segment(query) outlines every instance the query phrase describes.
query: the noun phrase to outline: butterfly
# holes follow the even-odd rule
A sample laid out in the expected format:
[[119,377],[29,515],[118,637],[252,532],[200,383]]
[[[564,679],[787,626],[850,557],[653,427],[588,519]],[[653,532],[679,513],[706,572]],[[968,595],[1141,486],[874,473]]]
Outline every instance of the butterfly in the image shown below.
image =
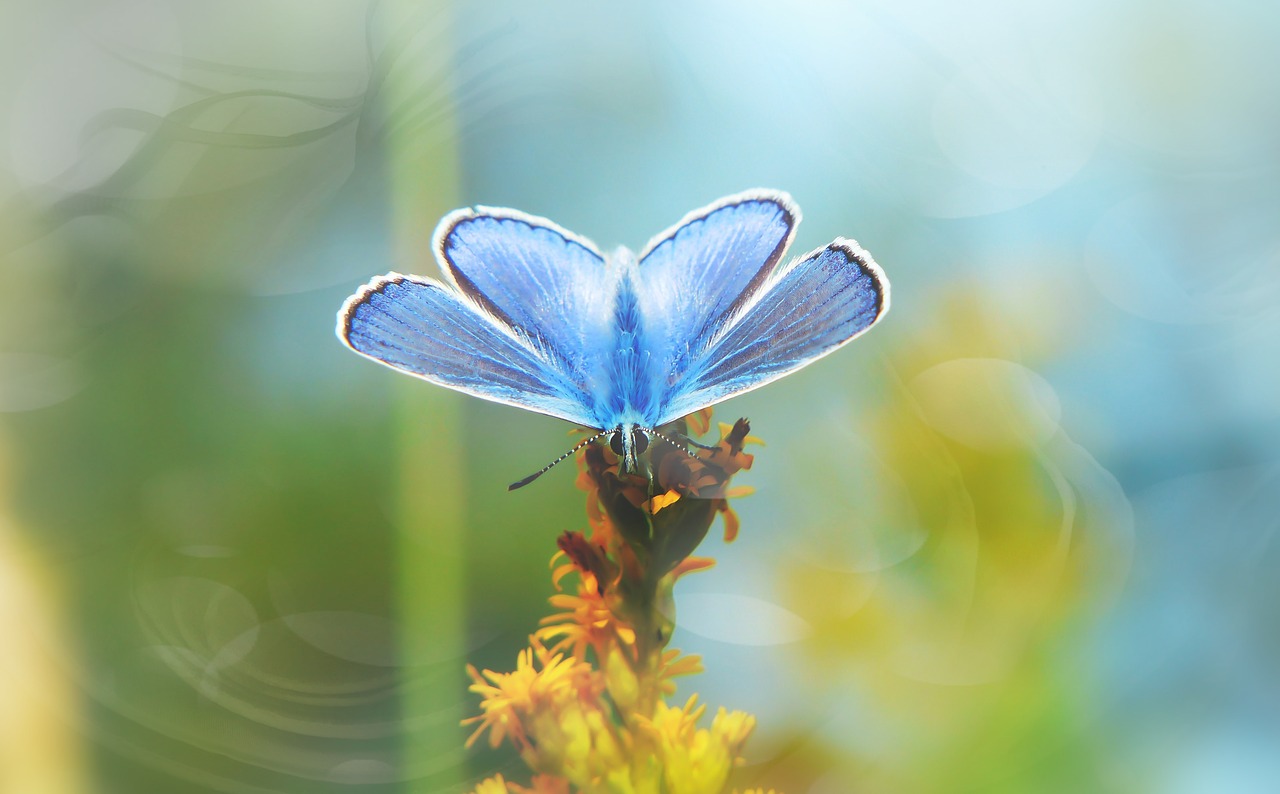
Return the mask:
[[349,298],[337,315],[337,336],[355,352],[400,371],[467,394],[563,419],[598,431],[545,468],[509,488],[521,487],[586,445],[607,436],[625,472],[635,472],[652,436],[681,446],[657,429],[672,421],[796,371],[859,336],[882,318],[889,308],[889,283],[872,257],[853,240],[842,238],[781,265],[802,214],[785,192],[757,189],[725,197],[690,214],[651,240],[638,254],[622,247],[605,256],[594,243],[543,218],[508,209],[479,206],[457,210],[442,218],[432,239],[444,281],[392,273],[373,279]]

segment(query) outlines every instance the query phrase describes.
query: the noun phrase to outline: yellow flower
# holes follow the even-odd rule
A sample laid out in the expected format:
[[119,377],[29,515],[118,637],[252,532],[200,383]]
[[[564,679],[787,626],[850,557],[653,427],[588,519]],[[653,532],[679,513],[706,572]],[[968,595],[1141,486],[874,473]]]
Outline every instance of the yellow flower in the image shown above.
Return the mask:
[[656,495],[642,505],[652,514],[656,515],[661,509],[675,503],[680,497],[680,493],[674,489],[670,489],[664,493]]
[[498,774],[481,782],[472,792],[472,794],[570,794],[568,783],[564,779],[548,775],[535,775],[529,788],[510,781],[506,781],[502,775]]
[[508,785],[501,774],[480,782],[473,791],[472,794],[509,794]]
[[576,659],[585,659],[588,646],[595,649],[599,657],[605,649],[616,644],[630,645],[634,644],[634,633],[631,628],[618,622],[613,612],[606,603],[604,595],[594,590],[594,580],[585,580],[577,595],[557,594],[549,598],[549,603],[561,611],[540,620],[542,627],[535,632],[535,636],[543,640],[556,639],[551,649],[556,652],[568,649]]
[[508,784],[511,788],[511,794],[570,794],[568,782],[561,778],[549,775],[534,775],[531,787],[525,787],[513,783]]
[[705,710],[705,706],[698,706],[695,694],[679,709],[660,702],[652,718],[640,721],[647,737],[654,745],[660,760],[667,791],[671,794],[721,794],[733,767],[741,763],[740,750],[756,724],[753,716],[739,711],[730,712],[720,708],[709,729],[696,727]]
[[520,653],[515,672],[503,674],[487,670],[480,674],[471,665],[467,668],[474,682],[470,689],[482,696],[482,715],[466,720],[463,724],[481,723],[468,740],[468,747],[487,729],[492,747],[509,737],[531,769],[561,775],[581,788],[628,764],[627,737],[620,732],[605,694],[606,677],[582,660],[548,651],[536,637],[531,637],[531,647]]
[[474,683],[468,688],[482,697],[482,715],[465,720],[464,724],[481,723],[466,741],[469,748],[486,729],[490,732],[490,745],[495,747],[508,736],[522,751],[531,747],[524,719],[537,710],[546,706],[555,698],[559,691],[572,686],[576,678],[591,674],[591,667],[571,658],[567,659],[561,654],[551,655],[536,638],[531,638],[531,647],[519,652],[516,670],[510,673],[498,673],[488,670],[479,673],[474,666],[468,665],[467,670]]
[[703,435],[709,431],[711,418],[713,414],[713,409],[709,407],[684,417],[688,429],[693,436],[699,436]]
[[[578,571],[579,579],[576,594],[558,593],[550,597],[549,603],[560,611],[540,620],[541,626],[534,634],[541,640],[555,640],[550,650],[555,653],[569,648],[576,658],[585,660],[587,647],[594,648],[598,659],[604,657],[608,648],[618,644],[633,646],[636,637],[632,628],[617,618],[617,603],[619,596],[614,587],[620,573],[603,548],[588,540],[580,533],[566,531],[558,541],[559,551],[552,557],[553,583],[559,591],[563,579],[568,573]],[[566,556],[571,562],[556,566],[556,562]]]

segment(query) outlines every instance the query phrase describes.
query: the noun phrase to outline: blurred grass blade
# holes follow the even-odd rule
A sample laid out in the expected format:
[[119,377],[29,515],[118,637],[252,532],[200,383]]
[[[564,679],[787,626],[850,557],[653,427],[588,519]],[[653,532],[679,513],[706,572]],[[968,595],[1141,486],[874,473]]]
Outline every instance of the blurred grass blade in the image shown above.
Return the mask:
[[[402,765],[406,792],[453,790],[467,777],[462,731],[465,591],[463,574],[465,505],[462,399],[459,395],[412,381],[397,384],[397,427],[400,439],[397,514],[400,537],[398,593],[402,666],[406,676],[402,706],[403,732]],[[435,273],[429,238],[436,219],[457,205],[457,148],[449,89],[452,48],[449,4],[395,0],[377,8],[383,42],[376,46],[379,73],[384,79],[380,97],[388,148],[388,171],[394,206],[395,269],[424,274]],[[428,124],[398,124],[405,108],[420,107],[425,100],[435,107]]]

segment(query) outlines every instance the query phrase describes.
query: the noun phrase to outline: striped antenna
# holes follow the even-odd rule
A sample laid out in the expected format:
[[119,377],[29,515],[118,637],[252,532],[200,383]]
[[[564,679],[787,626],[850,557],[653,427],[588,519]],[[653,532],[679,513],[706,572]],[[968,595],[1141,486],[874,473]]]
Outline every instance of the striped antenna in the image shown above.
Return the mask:
[[604,430],[582,441],[539,471],[519,481],[509,485],[508,490],[511,491],[527,485],[548,471],[553,467],[591,443],[610,433],[614,432],[614,430]]
[[[686,446],[661,433],[656,430],[649,428],[637,428],[643,432],[657,437],[685,452],[690,458],[697,458],[697,455]],[[711,449],[713,448],[699,444],[691,439],[685,439],[695,446],[705,449]]]

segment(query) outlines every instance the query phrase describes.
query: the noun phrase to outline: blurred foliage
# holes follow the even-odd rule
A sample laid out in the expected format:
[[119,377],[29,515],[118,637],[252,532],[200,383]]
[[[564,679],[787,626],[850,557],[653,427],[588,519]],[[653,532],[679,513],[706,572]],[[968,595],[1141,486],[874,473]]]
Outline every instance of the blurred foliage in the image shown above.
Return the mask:
[[[832,541],[825,557],[795,560],[781,569],[782,602],[813,626],[800,651],[806,676],[824,685],[858,692],[857,709],[848,721],[878,725],[874,752],[843,742],[847,780],[875,781],[878,788],[899,791],[1104,791],[1085,711],[1077,700],[1081,623],[1125,574],[1132,521],[1120,488],[1058,425],[1059,407],[1051,389],[1022,360],[1027,333],[973,290],[950,293],[938,309],[939,323],[888,349],[885,391],[864,423],[873,435],[866,442],[877,458],[866,502],[837,525],[808,527],[810,542]],[[892,556],[903,535],[919,539],[909,553]],[[861,535],[851,555],[849,540],[836,533]]]

